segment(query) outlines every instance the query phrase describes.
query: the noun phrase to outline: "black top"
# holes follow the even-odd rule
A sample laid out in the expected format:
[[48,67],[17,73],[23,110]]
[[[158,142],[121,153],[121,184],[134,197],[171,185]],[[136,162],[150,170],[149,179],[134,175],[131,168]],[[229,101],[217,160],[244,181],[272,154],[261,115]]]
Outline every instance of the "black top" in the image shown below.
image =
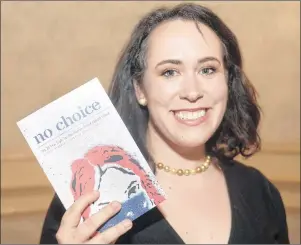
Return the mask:
[[[232,215],[232,228],[228,244],[273,244],[277,243],[284,244],[289,244],[288,232],[285,209],[279,192],[275,186],[260,172],[254,168],[247,166],[235,161],[225,161],[221,166],[225,176],[228,188],[231,203]],[[158,209],[154,208],[134,221],[132,229],[118,240],[117,243],[137,244],[184,244],[183,241],[163,216]],[[56,195],[51,203],[47,213],[42,231],[40,244],[52,244],[57,243],[55,236],[65,210],[62,204]]]

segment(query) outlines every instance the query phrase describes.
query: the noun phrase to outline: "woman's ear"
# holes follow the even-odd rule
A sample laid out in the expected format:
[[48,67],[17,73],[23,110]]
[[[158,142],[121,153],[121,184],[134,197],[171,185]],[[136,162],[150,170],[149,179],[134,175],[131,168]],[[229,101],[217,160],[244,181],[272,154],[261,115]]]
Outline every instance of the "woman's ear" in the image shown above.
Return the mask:
[[147,105],[147,101],[145,95],[145,94],[141,85],[140,85],[135,79],[133,83],[134,84],[135,94],[138,102],[141,106],[145,106]]

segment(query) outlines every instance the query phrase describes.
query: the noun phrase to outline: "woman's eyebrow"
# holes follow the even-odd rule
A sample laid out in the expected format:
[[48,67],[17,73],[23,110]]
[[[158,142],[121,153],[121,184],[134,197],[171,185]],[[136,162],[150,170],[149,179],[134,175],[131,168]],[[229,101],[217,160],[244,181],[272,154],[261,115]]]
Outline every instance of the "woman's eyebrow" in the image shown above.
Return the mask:
[[168,60],[163,60],[159,62],[156,66],[156,68],[159,66],[170,63],[170,64],[181,65],[183,62],[179,60],[173,59],[166,59]]
[[200,64],[210,61],[215,61],[219,63],[221,63],[219,59],[215,57],[211,56],[207,56],[209,57],[205,57],[198,60],[199,65]]
[[[162,65],[167,64],[169,64],[180,65],[184,63],[180,60],[174,59],[165,59],[167,60],[163,60],[159,62],[156,66],[156,68]],[[219,63],[221,63],[219,59],[213,56],[206,56],[208,57],[204,57],[198,60],[199,65],[200,64],[204,63],[208,61],[215,61]]]

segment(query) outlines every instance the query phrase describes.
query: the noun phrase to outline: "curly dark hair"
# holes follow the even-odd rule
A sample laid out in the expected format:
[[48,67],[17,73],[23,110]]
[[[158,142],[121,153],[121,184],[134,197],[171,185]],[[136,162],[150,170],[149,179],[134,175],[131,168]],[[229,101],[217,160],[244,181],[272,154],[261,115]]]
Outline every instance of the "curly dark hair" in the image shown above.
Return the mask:
[[146,147],[146,133],[149,116],[147,109],[141,107],[138,103],[135,94],[133,81],[141,82],[146,68],[146,63],[147,41],[152,30],[162,23],[169,20],[180,19],[204,24],[213,30],[219,38],[223,47],[224,56],[223,60],[225,68],[227,72],[228,84],[228,102],[226,111],[223,119],[218,129],[206,144],[206,151],[211,154],[219,158],[223,158],[232,159],[240,154],[244,157],[248,157],[252,155],[260,149],[261,141],[258,132],[258,126],[260,119],[260,110],[256,98],[257,94],[254,88],[246,76],[242,69],[242,58],[237,39],[233,33],[220,18],[209,9],[198,4],[184,3],[171,8],[161,8],[154,10],[141,19],[132,32],[129,42],[125,47],[117,64],[109,90],[109,95],[113,103],[144,156],[149,160],[150,166],[155,171],[155,167]]

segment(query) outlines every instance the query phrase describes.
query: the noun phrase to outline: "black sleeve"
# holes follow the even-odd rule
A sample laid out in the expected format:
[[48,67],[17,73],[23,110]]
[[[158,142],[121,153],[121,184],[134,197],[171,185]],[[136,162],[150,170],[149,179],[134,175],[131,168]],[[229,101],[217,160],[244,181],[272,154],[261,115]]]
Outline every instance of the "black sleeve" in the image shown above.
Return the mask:
[[288,232],[288,228],[286,216],[286,213],[283,201],[281,195],[279,191],[271,182],[267,181],[268,183],[268,188],[272,206],[272,215],[276,223],[278,228],[278,232],[276,236],[276,241],[277,239],[278,244],[290,244]]
[[42,229],[40,240],[40,244],[56,244],[58,243],[56,239],[56,234],[59,228],[61,221],[62,218],[66,210],[65,209],[58,196],[56,195],[55,195],[52,200],[47,212],[46,215]]
[[[42,229],[40,240],[40,244],[58,244],[58,242],[56,238],[56,234],[59,228],[61,221],[62,218],[66,210],[65,209],[58,196],[54,195],[47,212],[46,215]],[[124,234],[126,235],[121,236],[116,242],[116,244],[129,244],[130,242],[128,235]]]

